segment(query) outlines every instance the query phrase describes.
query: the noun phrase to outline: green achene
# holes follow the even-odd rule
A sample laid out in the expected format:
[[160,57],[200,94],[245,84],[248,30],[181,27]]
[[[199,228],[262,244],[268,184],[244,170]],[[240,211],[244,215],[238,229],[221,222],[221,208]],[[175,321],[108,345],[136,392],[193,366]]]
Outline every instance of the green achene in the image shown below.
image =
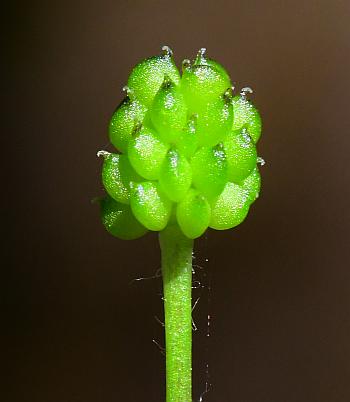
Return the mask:
[[261,176],[257,167],[255,167],[255,168],[251,174],[242,181],[239,183],[246,192],[247,192],[248,200],[252,204],[259,196],[261,185]]
[[131,209],[136,217],[144,226],[150,230],[157,231],[163,230],[166,226],[169,220],[171,212],[171,202],[159,188],[158,184],[150,181],[136,184],[132,183],[131,197],[130,200]]
[[246,127],[255,144],[259,139],[261,134],[262,124],[260,115],[258,111],[252,103],[247,98],[246,94],[252,90],[249,88],[243,88],[240,95],[235,96],[232,101],[234,113],[233,130],[238,130],[242,128],[242,127]]
[[105,160],[103,164],[102,177],[103,184],[108,194],[117,201],[121,203],[129,204],[130,196],[130,182],[142,181],[142,178],[135,171],[132,167],[127,156],[122,154],[115,154],[104,152],[102,154]]
[[190,164],[185,156],[181,155],[177,149],[170,149],[167,154],[165,159],[161,167],[159,181],[162,188],[168,196],[170,200],[177,202],[181,201],[185,196],[191,186],[192,180],[192,173]]
[[143,236],[148,231],[134,216],[129,206],[116,201],[109,196],[108,196],[101,200],[101,211],[102,221],[107,231],[114,236],[124,240],[132,240]]
[[133,131],[135,126],[135,121],[141,121],[144,119],[147,109],[136,99],[132,101],[128,96],[120,105],[116,110],[111,119],[109,126],[109,135],[111,143],[115,146],[116,149],[124,153],[128,152],[127,151],[128,144],[132,136]]
[[128,157],[132,166],[140,175],[146,179],[153,180],[158,179],[161,166],[165,158],[168,148],[169,147],[158,138],[158,134],[151,128],[146,126],[141,126],[140,128],[135,130],[133,137],[130,141],[128,147]]
[[227,171],[228,173],[226,156],[222,144],[219,144],[214,147],[203,147],[199,149],[191,159],[191,164],[193,175],[193,186],[209,199],[221,193],[224,188],[227,181]]
[[246,192],[243,188],[236,184],[228,182],[220,195],[216,197],[212,204],[210,226],[211,228],[219,230],[231,229],[241,223],[245,218],[248,212],[250,206]]
[[200,193],[196,189],[191,189],[186,196],[182,201],[178,203],[176,211],[176,215],[178,223],[181,229],[185,235],[191,239],[195,239],[203,234],[209,226],[211,214],[211,209],[209,204],[206,198]]
[[109,126],[109,138],[117,152],[100,151],[98,155],[103,157],[102,180],[107,195],[100,203],[102,221],[109,234],[124,240],[138,239],[149,231],[158,232],[162,258],[165,322],[166,354],[166,402],[192,402],[192,307],[191,296],[193,240],[203,235],[207,229],[224,230],[233,228],[244,221],[253,202],[258,198],[261,185],[261,176],[257,165],[259,161],[256,145],[261,135],[262,124],[259,112],[248,97],[252,91],[247,86],[235,95],[229,74],[220,63],[207,57],[205,49],[200,49],[193,61],[183,60],[181,74],[176,66],[171,49],[164,45],[161,54],[143,60],[134,67],[127,81],[125,98],[113,113]]
[[189,110],[193,113],[200,113],[204,107],[205,108],[208,103],[212,102],[225,93],[232,86],[227,74],[223,74],[222,70],[206,64],[201,64],[187,65],[185,62],[183,69],[183,73],[181,81],[181,87],[185,97]]
[[172,57],[172,53],[169,48],[164,47],[164,54],[159,56],[154,56],[140,62],[132,71],[129,77],[127,84],[133,99],[136,99],[147,107],[151,106],[154,98],[164,80],[164,76],[168,76],[175,84],[179,84],[180,80],[180,75]]
[[182,131],[176,143],[179,152],[183,155],[190,161],[192,156],[193,156],[199,145],[198,137],[197,132],[197,115],[193,114],[188,120],[187,124]]
[[166,76],[161,87],[154,98],[150,112],[151,119],[153,124],[163,141],[167,143],[175,143],[187,121],[187,106],[181,90],[179,86],[177,86]]
[[247,177],[253,170],[256,166],[257,162],[257,153],[255,145],[248,132],[244,127],[243,129],[232,132],[224,143],[224,148],[227,159],[228,174],[228,178],[231,182],[238,183]]
[[197,124],[197,134],[200,145],[205,146],[213,146],[225,140],[232,127],[233,121],[233,108],[232,103],[231,90],[227,90],[225,94],[208,103],[201,111],[202,112],[198,115]]

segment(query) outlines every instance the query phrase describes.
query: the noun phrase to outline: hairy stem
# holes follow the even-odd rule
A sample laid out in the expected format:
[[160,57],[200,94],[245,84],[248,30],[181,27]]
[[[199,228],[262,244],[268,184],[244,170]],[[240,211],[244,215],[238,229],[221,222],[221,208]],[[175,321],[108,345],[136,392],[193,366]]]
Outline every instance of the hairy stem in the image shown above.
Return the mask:
[[160,233],[159,238],[162,257],[162,268],[164,295],[165,325],[166,351],[166,402],[192,402],[192,304],[191,300],[192,280],[192,263],[193,241],[184,236],[177,226],[170,226]]

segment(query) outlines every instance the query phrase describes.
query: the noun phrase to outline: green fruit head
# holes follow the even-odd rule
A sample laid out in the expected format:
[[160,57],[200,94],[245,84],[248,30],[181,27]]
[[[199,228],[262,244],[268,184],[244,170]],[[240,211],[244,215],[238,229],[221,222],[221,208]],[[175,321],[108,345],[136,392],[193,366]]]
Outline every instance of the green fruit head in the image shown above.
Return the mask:
[[187,238],[194,239],[202,235],[208,227],[218,230],[230,229],[241,223],[247,215],[250,207],[259,195],[261,179],[257,164],[256,144],[261,134],[261,117],[247,96],[250,88],[244,88],[239,95],[233,97],[230,78],[223,65],[206,57],[205,49],[201,49],[193,62],[184,61],[181,75],[175,65],[171,50],[165,46],[162,54],[142,61],[132,70],[127,83],[127,96],[113,114],[109,127],[110,141],[120,153],[99,152],[103,158],[102,181],[108,195],[101,203],[102,222],[111,234],[122,239],[135,239],[150,231],[161,231],[169,225],[177,224]]

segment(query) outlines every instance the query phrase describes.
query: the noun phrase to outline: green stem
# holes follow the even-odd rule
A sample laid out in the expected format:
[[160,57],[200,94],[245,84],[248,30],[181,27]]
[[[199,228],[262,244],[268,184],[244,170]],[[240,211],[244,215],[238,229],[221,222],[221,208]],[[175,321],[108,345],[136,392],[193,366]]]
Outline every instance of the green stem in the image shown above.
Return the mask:
[[162,257],[162,268],[164,295],[165,327],[166,349],[166,402],[192,402],[192,303],[191,299],[192,283],[192,263],[193,241],[184,236],[177,226],[170,226],[160,233],[159,238]]

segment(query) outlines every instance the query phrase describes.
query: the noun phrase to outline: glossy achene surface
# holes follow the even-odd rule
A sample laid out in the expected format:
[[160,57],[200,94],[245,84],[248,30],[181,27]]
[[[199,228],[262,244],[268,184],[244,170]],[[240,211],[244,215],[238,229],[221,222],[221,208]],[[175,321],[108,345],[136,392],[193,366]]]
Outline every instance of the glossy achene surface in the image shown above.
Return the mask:
[[202,49],[192,64],[189,60],[183,62],[182,75],[175,65],[170,48],[164,47],[164,54],[141,61],[132,71],[128,79],[127,96],[113,114],[109,127],[109,139],[116,149],[116,153],[100,152],[104,159],[102,178],[108,196],[101,204],[102,221],[110,233],[123,239],[133,239],[141,236],[149,230],[161,231],[171,222],[176,221],[185,235],[192,239],[201,236],[208,227],[219,230],[230,229],[241,223],[247,215],[250,207],[260,193],[260,175],[258,170],[256,145],[261,133],[261,119],[257,110],[247,98],[246,89],[233,97],[230,78],[223,66],[205,56]]

